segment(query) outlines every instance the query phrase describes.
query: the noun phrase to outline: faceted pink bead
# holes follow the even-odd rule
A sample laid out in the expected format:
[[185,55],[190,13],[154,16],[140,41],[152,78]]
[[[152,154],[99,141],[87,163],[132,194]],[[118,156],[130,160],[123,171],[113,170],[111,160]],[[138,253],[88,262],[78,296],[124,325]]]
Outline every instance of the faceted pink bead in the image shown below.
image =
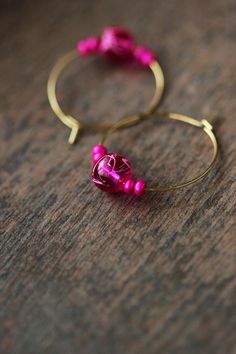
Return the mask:
[[101,36],[99,49],[101,53],[102,53],[106,56],[111,59],[115,59],[126,60],[132,58],[135,45],[135,42],[130,32],[125,29],[118,27],[108,27],[104,29],[104,30]]
[[142,46],[137,46],[139,47],[136,47],[134,52],[134,56],[139,63],[144,66],[148,66],[156,59],[156,55],[153,52],[146,48]]
[[105,153],[101,152],[97,152],[99,153],[92,154],[92,161],[94,165],[99,159],[105,155]]
[[99,47],[99,39],[95,37],[89,37],[88,39],[82,40],[77,43],[77,49],[78,53],[82,56],[87,56],[91,54],[93,54],[97,52]]
[[133,193],[135,184],[135,181],[131,179],[129,179],[124,183],[123,188],[124,192],[129,194],[132,193]]
[[107,152],[107,150],[105,146],[101,145],[97,145],[92,148],[92,153],[94,154],[98,153],[102,153],[106,154]]
[[135,183],[134,190],[134,194],[140,197],[141,196],[145,193],[145,190],[146,184],[144,180],[139,180]]
[[105,191],[114,192],[118,192],[123,190],[123,184],[131,177],[132,171],[130,163],[127,159],[119,155],[113,153],[105,155],[94,165],[92,173],[92,177],[93,181],[97,187]]

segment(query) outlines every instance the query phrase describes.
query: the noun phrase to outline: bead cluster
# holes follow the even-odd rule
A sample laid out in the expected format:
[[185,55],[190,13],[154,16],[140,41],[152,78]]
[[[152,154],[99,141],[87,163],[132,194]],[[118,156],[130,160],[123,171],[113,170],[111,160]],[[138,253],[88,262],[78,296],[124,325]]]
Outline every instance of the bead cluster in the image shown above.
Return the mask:
[[128,60],[133,59],[137,62],[145,67],[149,66],[156,59],[156,55],[152,51],[147,48],[143,46],[136,46],[135,41],[131,33],[125,29],[118,27],[106,27],[100,37],[90,37],[86,39],[82,40],[77,43],[77,50],[80,56],[90,56],[88,55],[99,53],[110,59],[119,60]]
[[102,145],[95,145],[92,150],[92,159],[94,166],[93,165],[92,177],[93,181],[96,186],[104,191],[113,192],[117,192],[124,191],[125,193],[132,194],[132,193],[139,197],[144,194],[146,185],[145,181],[141,179],[136,181],[137,180],[132,179],[132,171],[130,163],[126,158],[120,155],[112,153],[108,153],[106,147]]

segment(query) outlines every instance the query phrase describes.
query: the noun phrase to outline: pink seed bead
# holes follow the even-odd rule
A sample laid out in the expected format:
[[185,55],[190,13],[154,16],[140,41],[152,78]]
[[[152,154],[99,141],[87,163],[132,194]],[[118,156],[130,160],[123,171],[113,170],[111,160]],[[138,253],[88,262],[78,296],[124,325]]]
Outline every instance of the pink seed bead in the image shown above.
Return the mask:
[[77,49],[78,53],[82,56],[87,56],[91,54],[93,54],[97,52],[99,47],[99,39],[95,37],[89,37],[88,39],[82,40],[77,43]]
[[104,29],[104,30],[101,36],[100,44],[99,48],[100,52],[110,59],[121,60],[126,60],[132,58],[135,45],[135,42],[130,32],[123,28],[119,27],[108,27]]
[[101,158],[106,154],[104,153],[99,152],[92,155],[92,161],[94,165],[100,158]]
[[144,180],[139,180],[135,183],[134,190],[134,194],[140,197],[141,196],[145,193],[145,190],[146,184]]
[[107,150],[105,146],[101,145],[97,145],[92,148],[92,153],[94,154],[101,153],[106,154],[107,152]]
[[142,65],[146,67],[150,65],[156,58],[156,56],[153,52],[146,48],[142,46],[137,46],[134,52],[134,56],[138,62]]
[[132,193],[134,189],[135,183],[135,181],[131,179],[128,179],[124,184],[123,189],[125,193]]

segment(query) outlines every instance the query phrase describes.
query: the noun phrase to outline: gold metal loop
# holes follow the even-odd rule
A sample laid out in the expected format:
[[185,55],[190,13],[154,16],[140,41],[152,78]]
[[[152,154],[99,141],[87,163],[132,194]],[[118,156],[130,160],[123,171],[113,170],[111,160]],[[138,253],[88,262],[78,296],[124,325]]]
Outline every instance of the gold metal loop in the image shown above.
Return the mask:
[[161,118],[166,117],[170,119],[180,121],[201,129],[207,134],[211,141],[213,146],[213,150],[212,157],[210,163],[206,169],[200,174],[196,177],[192,179],[176,184],[165,185],[161,186],[147,187],[145,191],[156,192],[161,192],[174,190],[178,189],[194,184],[199,181],[210,172],[216,161],[217,156],[218,152],[218,145],[216,137],[213,132],[213,128],[211,124],[205,119],[200,120],[200,121],[188,116],[182,114],[172,113],[159,113],[159,112],[148,116],[146,114],[145,116],[141,115],[133,118],[133,120],[129,119],[125,119],[120,121],[104,134],[99,144],[103,145],[109,136],[117,130],[127,127],[131,126],[145,119],[153,117],[157,117]]
[[[57,83],[60,76],[65,67],[71,62],[79,57],[77,51],[73,50],[62,57],[55,65],[50,73],[47,85],[47,93],[49,102],[51,107],[55,114],[62,122],[64,124],[71,129],[71,132],[68,140],[70,144],[74,144],[77,138],[81,128],[89,128],[93,127],[93,124],[85,124],[76,119],[70,115],[66,114],[61,108],[57,99],[56,93]],[[130,117],[125,119],[132,121],[134,125],[138,120],[139,122],[139,117],[148,115],[154,112],[158,106],[160,102],[163,95],[164,87],[164,77],[163,72],[158,62],[154,61],[150,66],[150,68],[154,76],[155,80],[155,91],[154,95],[150,104],[144,112],[139,115]]]

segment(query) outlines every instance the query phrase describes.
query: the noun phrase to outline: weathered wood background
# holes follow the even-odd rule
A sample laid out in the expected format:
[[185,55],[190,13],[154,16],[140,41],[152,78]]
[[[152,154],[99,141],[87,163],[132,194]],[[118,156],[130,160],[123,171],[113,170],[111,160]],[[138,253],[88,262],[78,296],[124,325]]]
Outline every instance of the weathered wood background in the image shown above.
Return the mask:
[[[157,354],[236,354],[235,342],[236,316],[235,242],[236,128],[235,72],[236,4],[234,0],[136,1],[132,0],[70,1],[12,1],[0,3],[0,57],[1,215],[0,350],[0,354]],[[69,132],[56,118],[49,107],[46,95],[46,82],[50,69],[58,58],[73,47],[77,40],[100,32],[103,27],[111,24],[123,25],[134,31],[139,43],[144,43],[157,51],[166,76],[167,88],[161,110],[172,110],[201,118],[216,113],[215,130],[220,142],[220,153],[216,167],[205,180],[191,188],[187,188],[174,193],[150,194],[139,200],[122,195],[112,196],[99,191],[90,182],[90,148],[98,142],[99,135],[84,133],[77,145],[70,147],[67,142]],[[148,72],[130,73],[96,59],[72,64],[65,73],[59,87],[60,99],[65,110],[80,117],[84,121],[113,121],[141,110],[153,92],[152,76]],[[157,183],[181,180],[187,176],[193,176],[206,165],[210,155],[210,144],[200,131],[180,124],[154,120],[115,135],[109,145],[111,149],[125,154],[133,162],[135,173]]]

